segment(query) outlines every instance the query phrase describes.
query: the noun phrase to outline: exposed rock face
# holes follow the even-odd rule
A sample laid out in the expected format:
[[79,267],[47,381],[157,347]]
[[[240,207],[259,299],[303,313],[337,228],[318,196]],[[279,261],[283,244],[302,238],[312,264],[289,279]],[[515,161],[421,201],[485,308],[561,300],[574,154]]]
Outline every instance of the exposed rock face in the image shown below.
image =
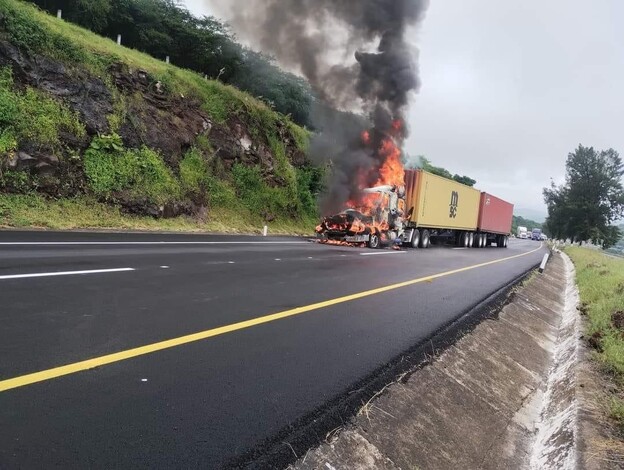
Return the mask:
[[131,96],[137,93],[141,94],[142,100],[129,99],[126,118],[121,127],[119,133],[128,147],[139,147],[144,144],[160,151],[168,163],[176,164],[184,153],[191,147],[200,134],[209,134],[213,126],[211,120],[200,108],[200,104],[194,100],[166,95],[161,84],[150,77],[147,72],[140,70],[132,70],[120,64],[116,64],[110,69],[115,86],[126,96]]
[[44,91],[66,103],[71,109],[78,113],[89,134],[107,133],[109,129],[106,115],[112,114],[112,94],[101,79],[90,76],[84,71],[76,69],[69,71],[66,66],[59,62],[53,61],[43,56],[33,54],[19,49],[7,41],[0,41],[0,65],[12,67],[16,83],[33,87]]
[[[229,169],[238,162],[248,165],[259,165],[269,184],[281,184],[272,176],[276,163],[266,137],[250,131],[243,117],[232,115],[227,123],[215,123],[203,109],[198,99],[169,93],[163,84],[142,70],[130,68],[123,64],[114,64],[108,69],[110,81],[94,76],[84,69],[76,68],[18,48],[8,42],[0,40],[0,66],[11,66],[17,88],[29,86],[42,91],[67,105],[85,125],[87,134],[82,140],[68,133],[60,136],[62,143],[70,152],[37,148],[26,142],[20,142],[20,148],[4,164],[12,169],[28,171],[43,178],[39,190],[54,196],[71,196],[89,191],[80,158],[68,158],[83,153],[95,135],[112,134],[111,123],[118,110],[119,100],[123,100],[124,110],[116,131],[122,137],[125,148],[138,148],[145,145],[158,151],[175,174],[178,170],[178,164],[200,135],[208,137],[214,152],[213,158],[221,160],[223,168]],[[160,207],[145,201],[124,198],[122,193],[114,198],[129,212],[157,216],[173,216],[182,213],[201,213],[202,209],[189,201],[182,201],[167,207]],[[285,125],[278,131],[279,137],[285,145],[288,158],[296,167],[306,164],[305,154],[297,149]]]

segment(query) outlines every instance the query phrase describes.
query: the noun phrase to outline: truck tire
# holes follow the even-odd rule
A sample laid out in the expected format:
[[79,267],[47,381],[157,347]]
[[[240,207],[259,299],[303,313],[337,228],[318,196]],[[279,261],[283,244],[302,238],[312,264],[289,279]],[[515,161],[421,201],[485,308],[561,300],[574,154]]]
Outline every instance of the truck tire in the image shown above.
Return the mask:
[[504,236],[504,246],[502,247],[507,248],[508,246],[508,236]]
[[475,240],[475,236],[474,232],[469,232],[468,235],[468,247],[470,248],[474,247]]
[[419,246],[424,249],[429,247],[430,245],[430,234],[428,230],[423,230],[420,237],[420,242]]
[[376,249],[380,248],[381,244],[381,240],[379,235],[376,233],[371,233],[370,236],[368,243],[368,247],[372,249]]
[[496,240],[496,244],[498,248],[503,248],[504,246],[504,237],[500,235],[497,235]]
[[461,246],[464,248],[468,248],[469,246],[469,241],[470,237],[469,232],[462,232],[461,239]]
[[488,244],[488,238],[487,234],[482,234],[482,243],[481,247],[484,248],[486,248]]
[[413,233],[411,238],[410,245],[413,248],[418,248],[420,243],[420,232],[418,229],[414,229]]

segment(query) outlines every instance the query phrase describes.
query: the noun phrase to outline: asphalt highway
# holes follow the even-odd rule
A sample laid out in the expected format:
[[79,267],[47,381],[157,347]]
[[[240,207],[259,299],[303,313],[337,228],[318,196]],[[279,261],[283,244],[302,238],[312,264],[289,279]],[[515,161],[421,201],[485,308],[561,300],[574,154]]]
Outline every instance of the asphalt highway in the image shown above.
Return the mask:
[[422,341],[497,290],[539,263],[546,249],[538,242],[511,240],[509,248],[463,249],[436,247],[425,250],[374,250],[321,245],[304,239],[186,235],[23,232],[0,232],[0,468],[218,468],[226,466],[323,404],[347,392],[360,379]]

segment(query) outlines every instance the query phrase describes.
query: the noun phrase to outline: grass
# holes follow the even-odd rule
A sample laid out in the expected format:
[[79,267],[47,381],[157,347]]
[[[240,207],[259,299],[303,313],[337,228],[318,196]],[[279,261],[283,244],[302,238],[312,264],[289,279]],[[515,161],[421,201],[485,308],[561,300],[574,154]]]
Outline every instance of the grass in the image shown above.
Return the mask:
[[[214,229],[221,231],[231,225],[232,230],[254,231],[264,217],[277,220],[271,224],[293,233],[304,219],[310,227],[318,214],[314,198],[318,191],[318,176],[310,170],[293,168],[288,152],[307,149],[310,133],[248,94],[215,80],[207,80],[195,72],[177,67],[135,50],[120,46],[113,41],[43,12],[30,4],[14,0],[0,0],[3,27],[0,36],[23,49],[49,57],[66,65],[68,70],[101,77],[113,94],[113,111],[108,117],[111,135],[98,135],[81,157],[90,193],[101,201],[113,201],[120,194],[159,204],[187,200],[210,207],[211,224],[222,218],[223,226],[216,224]],[[275,163],[270,175],[257,168],[237,166],[232,172],[220,169],[217,160],[207,166],[214,152],[207,138],[198,138],[195,148],[182,157],[180,167],[168,167],[160,154],[147,147],[128,149],[116,134],[127,115],[128,105],[136,97],[122,94],[113,84],[110,68],[115,63],[128,70],[145,70],[152,83],[160,82],[169,96],[195,101],[216,123],[243,123],[256,142],[271,149]],[[59,135],[61,131],[84,137],[84,125],[62,104],[33,89],[15,90],[10,68],[0,68],[0,155],[9,155],[25,142],[44,145],[63,154]],[[45,217],[32,212],[29,205],[19,204],[20,210],[11,210],[11,224],[26,225],[26,221],[49,227],[136,227],[132,224],[154,225],[150,219],[138,221],[120,217],[115,208],[106,213],[102,205],[96,214],[105,218],[100,225],[89,212],[93,205],[83,205],[86,214],[71,213],[67,221],[56,217],[59,211],[70,211],[82,205],[76,200],[41,204],[42,198],[37,204]],[[31,192],[38,189],[38,180],[8,171],[0,172],[0,188],[9,193],[24,193],[28,203]],[[179,221],[184,230],[195,227],[197,223]],[[156,227],[175,222],[157,221]],[[286,147],[284,142],[292,142],[292,147]]]
[[61,61],[69,65],[84,67],[94,75],[108,81],[108,69],[111,64],[122,63],[134,70],[139,69],[147,71],[153,79],[161,82],[167,91],[175,95],[199,99],[202,107],[216,122],[223,122],[232,115],[240,115],[249,125],[258,129],[274,129],[279,121],[285,125],[299,148],[307,147],[308,132],[295,124],[284,116],[271,110],[265,103],[238,89],[215,80],[206,80],[196,72],[180,68],[136,50],[120,46],[114,41],[44,12],[30,4],[20,2],[16,0],[0,0],[0,9],[5,17],[4,32],[14,44]]
[[605,371],[612,376],[619,389],[609,397],[609,408],[611,416],[618,423],[620,430],[624,433],[624,393],[621,388],[624,383],[624,327],[617,325],[617,312],[621,312],[624,322],[624,260],[612,258],[599,251],[578,247],[569,247],[564,250],[575,264],[577,280],[582,307],[582,312],[587,316],[587,336],[591,338],[596,350],[595,356]]
[[[69,199],[51,200],[35,194],[23,195],[0,194],[0,228],[35,228],[61,230],[84,229],[112,229],[158,231],[233,233],[260,234],[264,223],[261,218],[248,212],[241,213],[240,208],[231,209],[220,207],[211,211],[207,220],[202,222],[190,217],[180,217],[168,219],[158,219],[128,215],[121,212],[117,207],[100,203],[93,198],[85,197]],[[312,235],[316,221],[312,218],[303,220],[279,218],[269,223],[269,234],[296,235]]]

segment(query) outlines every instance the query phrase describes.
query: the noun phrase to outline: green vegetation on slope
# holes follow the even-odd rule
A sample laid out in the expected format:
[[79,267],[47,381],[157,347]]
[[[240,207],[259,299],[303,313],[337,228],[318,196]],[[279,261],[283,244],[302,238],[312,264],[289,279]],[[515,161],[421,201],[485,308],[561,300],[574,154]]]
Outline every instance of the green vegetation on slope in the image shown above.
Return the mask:
[[542,229],[542,224],[529,219],[526,219],[520,216],[515,216],[514,214],[512,221],[512,233],[517,235],[517,228],[520,226],[526,227],[530,231],[535,228]]
[[29,0],[52,15],[56,15],[57,9],[62,9],[64,19],[114,40],[120,32],[124,45],[147,53],[162,60],[169,55],[172,63],[233,85],[258,97],[283,114],[290,115],[297,124],[310,126],[311,89],[305,81],[280,69],[271,58],[250,50],[237,43],[224,23],[213,17],[196,18],[183,6],[170,0],[57,0]]
[[[60,230],[83,229],[111,229],[159,231],[230,233],[261,234],[264,223],[261,217],[241,213],[238,209],[225,207],[215,210],[205,222],[183,216],[169,219],[156,219],[146,216],[136,216],[125,214],[114,206],[103,204],[92,198],[84,197],[56,200],[50,200],[35,194],[28,195],[0,195],[0,227],[25,228],[36,228]],[[279,219],[269,223],[269,234],[309,235],[314,229],[317,220],[307,220]]]
[[[4,28],[0,33],[0,40],[6,40],[26,51],[43,55],[66,66],[69,75],[100,77],[113,97],[112,112],[107,118],[111,131],[92,136],[86,142],[85,123],[63,103],[40,90],[14,83],[10,67],[0,68],[0,193],[25,194],[27,200],[45,187],[46,193],[115,204],[128,199],[147,204],[207,207],[207,214],[200,214],[201,220],[218,218],[222,213],[237,214],[231,219],[253,221],[254,228],[262,224],[262,219],[271,219],[273,224],[309,225],[317,216],[315,198],[322,186],[323,175],[320,169],[299,163],[296,168],[290,160],[294,152],[305,152],[310,134],[262,102],[235,88],[214,80],[207,80],[196,73],[170,65],[138,51],[118,46],[115,42],[49,15],[17,0],[0,0]],[[174,104],[181,99],[207,114],[213,123],[228,132],[240,123],[256,144],[263,145],[270,151],[273,162],[261,167],[259,162],[237,160],[225,166],[209,135],[198,135],[194,145],[184,153],[167,157],[158,150],[146,144],[131,146],[117,135],[125,121],[140,130],[144,125],[136,117],[145,100],[140,91],[122,90],[116,86],[112,70],[121,63],[127,70],[144,70],[149,76],[150,89],[158,85],[165,97]],[[60,160],[63,170],[53,183],[70,189],[50,189],[50,178],[44,186],[34,170],[18,171],[7,166],[17,151],[25,148],[30,153],[38,148]],[[84,183],[70,185],[64,181],[65,173],[82,175]],[[68,134],[83,142],[78,145],[66,143]],[[12,206],[12,196],[0,195],[5,205]],[[20,222],[11,217],[0,222],[9,225]],[[22,205],[22,213],[36,206]],[[31,220],[36,221],[38,214],[32,214]]]
[[576,268],[576,274],[582,306],[581,310],[587,317],[587,327],[586,336],[590,338],[590,342],[596,349],[596,357],[607,373],[611,374],[619,388],[609,399],[612,417],[618,421],[620,428],[624,433],[624,392],[622,388],[624,384],[624,260],[610,258],[600,251],[577,247],[568,247],[565,251],[572,259]]
[[24,91],[15,90],[11,68],[0,67],[0,154],[6,154],[15,150],[19,142],[27,140],[37,146],[50,146],[57,149],[61,144],[59,138],[59,132],[68,132],[77,137],[83,137],[86,131],[75,114],[66,107],[54,100],[47,97],[42,93],[30,87],[26,87]]
[[97,196],[110,197],[114,192],[123,191],[130,191],[137,197],[144,197],[156,203],[164,203],[174,201],[180,197],[180,185],[159,155],[145,146],[139,149],[124,149],[122,139],[117,135],[95,137],[84,155],[84,168],[92,190]]

